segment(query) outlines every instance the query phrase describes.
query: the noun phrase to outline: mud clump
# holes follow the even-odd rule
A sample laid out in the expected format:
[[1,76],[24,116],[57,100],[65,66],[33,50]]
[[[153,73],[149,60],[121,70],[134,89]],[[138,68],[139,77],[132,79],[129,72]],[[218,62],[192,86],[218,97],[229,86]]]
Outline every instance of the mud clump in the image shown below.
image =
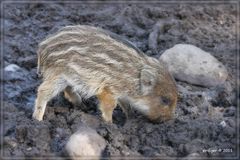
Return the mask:
[[[114,4],[50,3],[46,4],[40,3],[29,4],[25,3],[4,3],[1,17],[4,21],[3,45],[4,49],[2,62],[4,66],[1,70],[5,73],[0,82],[4,87],[2,113],[2,120],[3,129],[0,134],[3,138],[0,149],[3,153],[3,157],[20,158],[48,157],[57,158],[67,157],[65,146],[70,136],[76,132],[81,124],[92,128],[105,139],[107,145],[101,156],[112,158],[117,157],[165,157],[178,157],[191,159],[191,157],[211,158],[218,157],[236,157],[238,143],[236,130],[237,124],[237,101],[239,97],[237,90],[238,71],[237,62],[237,37],[235,31],[237,20],[237,7],[233,4],[157,4]],[[120,108],[114,110],[113,124],[107,124],[102,121],[97,105],[97,101],[94,97],[84,102],[83,106],[75,106],[71,104],[60,95],[50,102],[43,121],[39,122],[31,119],[36,94],[36,90],[41,82],[36,73],[37,59],[36,51],[38,43],[48,35],[55,32],[63,26],[81,24],[97,26],[121,35],[132,42],[147,55],[159,58],[164,51],[180,43],[194,45],[210,53],[220,61],[226,68],[228,72],[228,77],[224,85],[208,88],[193,85],[178,81],[179,99],[175,119],[164,123],[151,123],[143,116],[134,110],[130,110],[130,115],[127,120]],[[13,64],[19,67],[12,75],[4,71],[5,67]]]

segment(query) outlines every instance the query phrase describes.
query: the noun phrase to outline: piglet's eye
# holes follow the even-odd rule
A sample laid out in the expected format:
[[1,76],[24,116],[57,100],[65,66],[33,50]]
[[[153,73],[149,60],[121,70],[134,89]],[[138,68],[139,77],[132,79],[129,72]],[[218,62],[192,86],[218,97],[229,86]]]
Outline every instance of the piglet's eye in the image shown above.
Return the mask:
[[166,97],[161,97],[160,99],[160,103],[164,105],[169,105],[170,103],[170,99]]

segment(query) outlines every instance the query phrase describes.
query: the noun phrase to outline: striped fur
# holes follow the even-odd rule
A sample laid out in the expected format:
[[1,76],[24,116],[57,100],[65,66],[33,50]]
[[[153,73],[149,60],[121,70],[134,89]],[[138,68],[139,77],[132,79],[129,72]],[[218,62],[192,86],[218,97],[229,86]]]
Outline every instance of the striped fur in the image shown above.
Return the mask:
[[[58,84],[57,88],[63,88],[68,86],[72,87],[73,92],[77,93],[83,98],[88,98],[91,96],[96,95],[105,89],[108,95],[108,90],[111,94],[114,100],[124,97],[129,97],[130,101],[139,100],[139,102],[134,102],[136,108],[144,112],[150,113],[151,105],[148,101],[152,99],[147,99],[141,96],[152,94],[158,97],[165,93],[172,98],[175,104],[176,88],[174,81],[162,64],[159,63],[156,59],[148,57],[137,48],[130,42],[113,33],[106,31],[102,29],[89,26],[78,25],[64,27],[55,34],[51,35],[39,44],[38,55],[38,71],[43,77],[44,81],[49,81],[53,79],[63,80],[63,82]],[[154,88],[147,88],[146,91],[152,91],[152,93],[147,93],[143,94],[140,89],[146,85],[141,85],[141,79],[140,79],[142,68],[150,68],[150,74],[153,73],[153,78],[156,77],[157,85],[162,85],[158,91],[154,91]],[[43,92],[40,85],[39,92]],[[53,96],[51,91],[49,100]],[[145,101],[143,106],[138,106]],[[40,104],[39,99],[35,102]],[[107,96],[100,96],[105,98]],[[37,106],[35,106],[36,111]]]

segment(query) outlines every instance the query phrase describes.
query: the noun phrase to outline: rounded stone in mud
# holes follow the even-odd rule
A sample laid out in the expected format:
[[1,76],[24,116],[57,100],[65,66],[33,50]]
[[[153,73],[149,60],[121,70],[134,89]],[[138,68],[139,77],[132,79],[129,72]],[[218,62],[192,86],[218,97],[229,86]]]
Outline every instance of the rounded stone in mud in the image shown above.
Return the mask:
[[164,62],[168,68],[169,70],[176,79],[187,82],[191,84],[194,84],[202,86],[210,87],[219,85],[224,83],[227,78],[228,74],[227,70],[226,70],[225,66],[209,53],[204,51],[201,49],[193,45],[187,44],[178,44],[173,47],[167,50],[161,55],[159,60]]

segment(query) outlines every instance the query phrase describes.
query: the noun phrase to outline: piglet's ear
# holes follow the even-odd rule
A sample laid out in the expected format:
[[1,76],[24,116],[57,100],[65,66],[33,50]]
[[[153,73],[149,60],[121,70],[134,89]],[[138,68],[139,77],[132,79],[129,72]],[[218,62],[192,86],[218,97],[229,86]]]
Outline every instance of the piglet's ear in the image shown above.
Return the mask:
[[141,93],[142,95],[146,95],[151,92],[156,84],[157,78],[156,80],[157,76],[157,73],[155,69],[151,67],[145,66],[141,71],[140,75],[140,79]]

